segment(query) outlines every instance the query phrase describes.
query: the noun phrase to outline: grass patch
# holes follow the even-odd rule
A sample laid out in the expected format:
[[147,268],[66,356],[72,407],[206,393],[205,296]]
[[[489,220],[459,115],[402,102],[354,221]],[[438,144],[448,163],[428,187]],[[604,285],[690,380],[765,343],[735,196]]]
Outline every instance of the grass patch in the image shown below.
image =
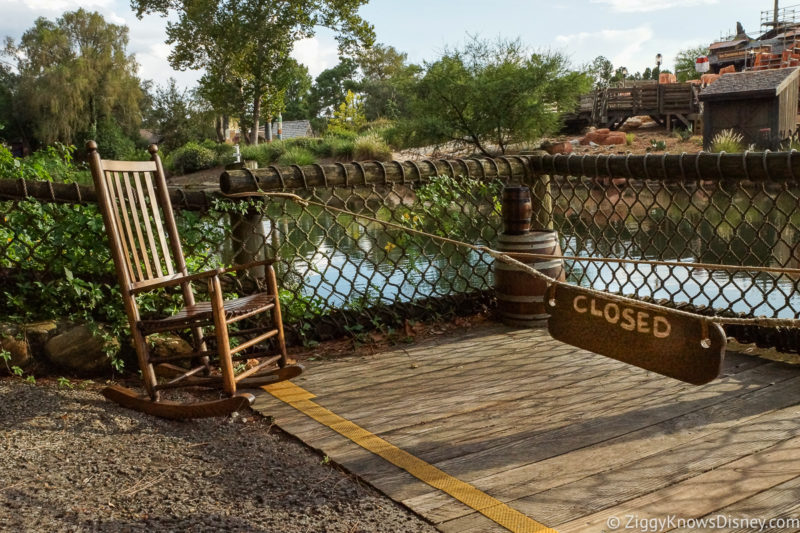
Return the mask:
[[731,129],[726,129],[717,133],[712,139],[710,148],[710,152],[715,153],[725,152],[728,153],[739,153],[743,152],[744,148],[743,142],[744,138],[742,134],[738,133]]
[[361,161],[368,160],[391,161],[392,157],[392,151],[378,133],[374,132],[361,137],[355,140],[353,148],[353,153],[354,159]]
[[277,162],[280,165],[309,165],[317,162],[316,156],[309,150],[300,146],[292,146],[285,151],[280,157]]

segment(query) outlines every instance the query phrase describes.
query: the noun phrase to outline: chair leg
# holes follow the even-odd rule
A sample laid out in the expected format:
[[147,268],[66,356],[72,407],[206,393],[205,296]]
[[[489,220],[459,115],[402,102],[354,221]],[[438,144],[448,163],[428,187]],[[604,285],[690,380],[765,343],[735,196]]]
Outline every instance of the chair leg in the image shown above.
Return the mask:
[[225,317],[223,295],[219,277],[215,276],[209,279],[209,292],[217,342],[217,350],[219,358],[219,362],[223,380],[223,388],[227,394],[232,395],[236,392],[236,385],[232,360],[231,355],[227,325]]
[[134,326],[131,332],[136,353],[142,375],[142,379],[145,390],[152,400],[159,401],[159,392],[155,390],[157,379],[152,365],[149,359],[149,347],[143,334]]
[[272,265],[266,265],[266,275],[269,294],[273,295],[275,299],[272,314],[275,328],[278,330],[277,337],[278,346],[281,356],[279,363],[280,368],[286,366],[287,355],[285,339],[279,298],[279,294],[275,272]]

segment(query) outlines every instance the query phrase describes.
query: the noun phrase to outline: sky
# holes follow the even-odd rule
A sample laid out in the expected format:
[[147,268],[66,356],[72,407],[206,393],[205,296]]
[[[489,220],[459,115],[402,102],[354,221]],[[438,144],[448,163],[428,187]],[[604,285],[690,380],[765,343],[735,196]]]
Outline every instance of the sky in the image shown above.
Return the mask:
[[[607,57],[616,67],[625,66],[631,73],[655,66],[655,55],[661,53],[664,58],[663,68],[672,69],[675,55],[683,49],[719,40],[721,36],[735,32],[736,22],[741,21],[751,38],[759,35],[761,12],[774,8],[774,0],[500,0],[372,0],[360,9],[361,16],[374,25],[377,41],[407,53],[410,62],[434,61],[447,48],[457,47],[472,35],[493,39],[499,37],[513,39],[518,37],[533,50],[555,50],[565,53],[576,67],[589,62],[599,55]],[[195,71],[178,72],[171,69],[167,60],[170,49],[165,43],[165,19],[151,14],[138,21],[126,0],[83,0],[80,4],[86,9],[100,12],[108,21],[129,26],[129,52],[137,56],[140,77],[162,85],[172,76],[181,87],[192,88],[202,73]],[[1,0],[0,36],[18,40],[39,16],[54,20],[65,11],[76,9],[76,3],[70,0]],[[293,56],[308,66],[312,76],[338,63],[336,43],[331,32],[322,28],[314,38],[296,43]],[[781,1],[781,8],[791,7],[800,0]]]

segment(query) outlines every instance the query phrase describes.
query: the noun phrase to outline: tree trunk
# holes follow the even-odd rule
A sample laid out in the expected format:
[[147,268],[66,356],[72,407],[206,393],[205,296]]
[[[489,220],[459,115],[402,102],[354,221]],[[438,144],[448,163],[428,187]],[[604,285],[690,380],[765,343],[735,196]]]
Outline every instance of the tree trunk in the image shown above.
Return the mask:
[[251,138],[251,145],[255,146],[258,145],[258,135],[259,125],[261,106],[261,94],[256,90],[256,96],[253,103],[253,120]]
[[217,143],[222,143],[226,141],[225,137],[222,118],[221,116],[217,115],[215,119],[215,130],[217,141]]

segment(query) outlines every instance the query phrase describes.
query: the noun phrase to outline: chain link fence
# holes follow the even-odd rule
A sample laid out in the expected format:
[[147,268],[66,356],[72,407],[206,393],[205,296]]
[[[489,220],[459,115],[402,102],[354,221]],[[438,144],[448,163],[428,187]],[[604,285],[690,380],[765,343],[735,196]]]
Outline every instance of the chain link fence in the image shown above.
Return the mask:
[[[546,156],[510,160],[413,163],[380,165],[376,163],[264,169],[230,175],[250,181],[249,190],[292,192],[314,203],[304,206],[287,198],[232,198],[192,191],[172,192],[189,270],[194,271],[275,256],[287,328],[296,340],[316,340],[378,328],[402,328],[405,321],[472,313],[492,305],[492,259],[486,254],[386,226],[386,222],[469,243],[494,246],[502,229],[499,200],[503,186],[509,182],[529,184],[533,193],[537,224],[557,230],[565,256],[643,259],[685,262],[685,267],[566,261],[569,282],[713,314],[737,316],[799,317],[798,276],[693,268],[692,263],[800,268],[800,189],[793,175],[800,175],[800,160],[791,153],[742,155]],[[99,321],[121,319],[112,267],[100,217],[92,201],[92,190],[64,185],[46,185],[0,180],[0,304],[4,320],[16,321],[81,312]],[[740,329],[728,334],[793,351],[799,346],[794,330]],[[258,283],[258,270],[242,278],[228,278],[227,289],[238,294],[252,290]],[[179,305],[174,298],[158,295],[144,305],[145,312],[162,313]],[[353,214],[332,211],[316,204],[343,209]]]

